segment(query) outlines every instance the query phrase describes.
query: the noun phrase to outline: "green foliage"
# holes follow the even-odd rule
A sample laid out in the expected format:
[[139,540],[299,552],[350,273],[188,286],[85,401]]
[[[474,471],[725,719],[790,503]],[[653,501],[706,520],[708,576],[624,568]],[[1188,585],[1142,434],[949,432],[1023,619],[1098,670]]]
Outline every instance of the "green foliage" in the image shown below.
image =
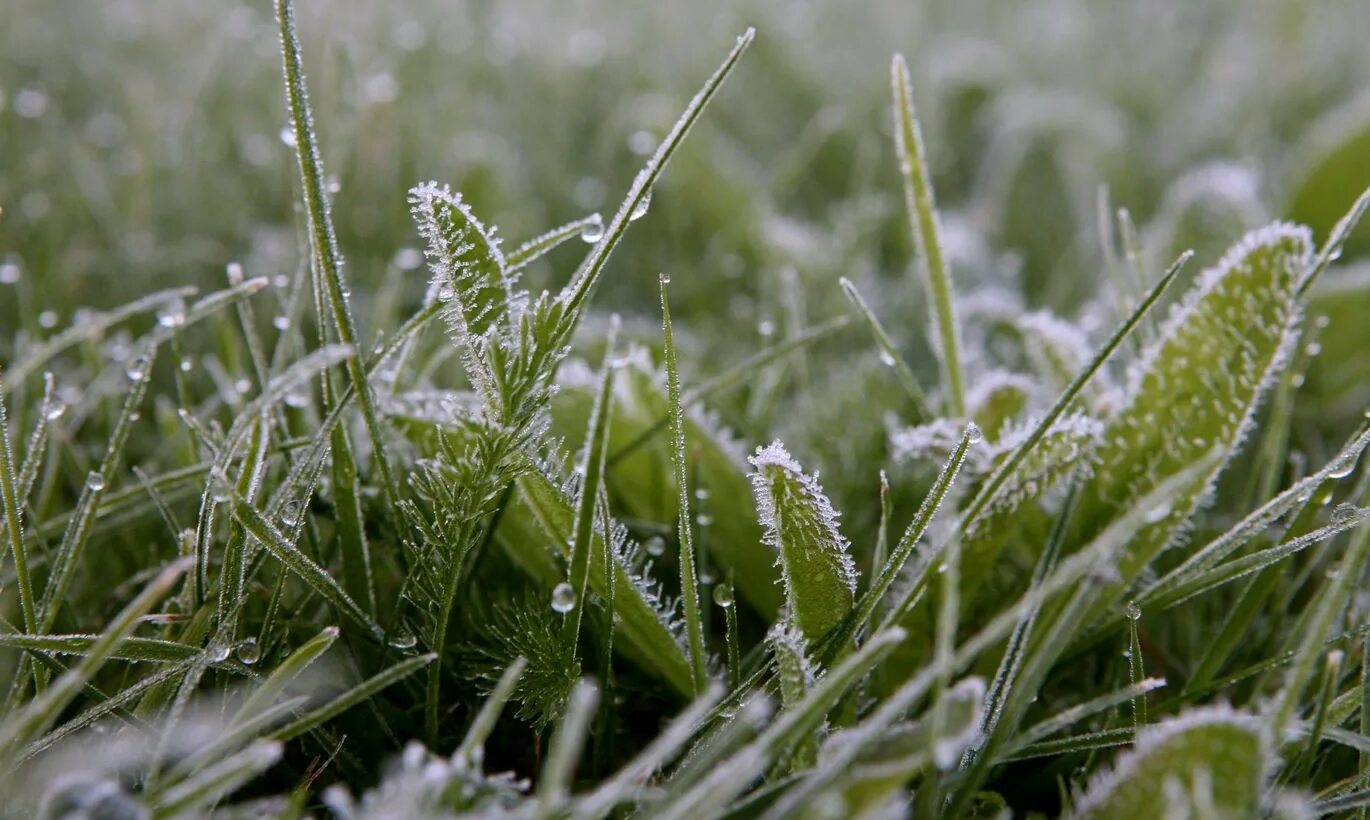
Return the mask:
[[[1368,444],[1365,110],[1356,79],[1370,74],[1353,0],[1329,0],[1312,16],[1280,0],[1093,9],[1083,29],[1047,0],[998,9],[876,0],[868,15],[761,0],[746,7],[761,35],[706,3],[600,9],[573,4],[357,3],[225,7],[200,0],[150,13],[138,4],[16,0],[0,12],[0,168],[0,433],[0,813],[28,816],[703,817],[1261,816],[1354,813],[1370,805]],[[891,54],[889,87],[846,54]]]

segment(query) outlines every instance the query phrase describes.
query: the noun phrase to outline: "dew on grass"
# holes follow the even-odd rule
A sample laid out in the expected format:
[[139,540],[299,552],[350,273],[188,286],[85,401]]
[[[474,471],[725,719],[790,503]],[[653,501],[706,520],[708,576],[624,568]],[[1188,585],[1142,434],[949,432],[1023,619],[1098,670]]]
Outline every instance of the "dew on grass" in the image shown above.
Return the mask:
[[216,641],[209,645],[207,652],[210,661],[217,663],[227,660],[231,652],[231,648],[226,642]]
[[40,327],[46,329],[54,328],[58,323],[58,315],[53,310],[45,310],[39,313],[37,320]]
[[67,405],[59,400],[54,402],[47,407],[44,413],[45,420],[52,422],[61,419],[68,409]]
[[896,363],[895,357],[888,351],[882,349],[879,353],[879,359],[882,364],[887,367],[893,367]]
[[1149,524],[1158,522],[1164,519],[1171,511],[1171,506],[1167,503],[1162,503],[1148,511],[1143,517],[1143,521]]
[[585,242],[591,244],[597,243],[602,239],[604,232],[604,227],[602,217],[597,213],[586,219],[580,230],[579,236]]
[[968,441],[973,444],[979,443],[984,440],[983,432],[977,423],[971,422],[966,426],[965,434]]
[[217,503],[224,503],[230,500],[233,494],[232,484],[225,470],[221,467],[215,467],[209,473],[209,491],[212,499]]
[[554,611],[564,614],[570,612],[574,607],[576,603],[577,597],[576,593],[569,583],[561,582],[554,589],[552,595],[552,607]]
[[394,629],[389,639],[389,645],[393,648],[402,651],[412,649],[417,645],[417,638],[414,632],[406,626],[401,624]]
[[22,270],[18,264],[9,261],[0,263],[0,284],[15,284],[20,281],[22,274]]
[[734,592],[732,584],[718,584],[714,589],[712,595],[715,604],[725,609],[734,605]]
[[1126,605],[1125,612],[1129,620],[1137,621],[1141,618],[1142,612],[1140,607],[1136,601],[1129,601]]
[[1353,504],[1349,503],[1341,503],[1334,508],[1331,514],[1331,521],[1335,524],[1343,524],[1352,521],[1361,513],[1361,509]]
[[654,557],[658,557],[664,554],[666,543],[664,539],[659,536],[652,536],[645,541],[644,548],[647,554]]
[[130,381],[138,381],[144,378],[150,363],[146,356],[138,356],[125,368],[125,374]]
[[775,332],[775,327],[774,322],[768,319],[764,319],[758,322],[757,328],[758,334],[764,337],[771,337]]
[[1349,476],[1353,471],[1358,460],[1358,454],[1347,456],[1330,466],[1327,474],[1330,479],[1340,479]]
[[256,638],[247,638],[238,644],[235,649],[235,655],[240,662],[246,665],[252,665],[256,663],[260,660],[261,652]]
[[635,221],[645,216],[650,207],[652,196],[651,191],[647,191],[643,195],[630,214],[629,221]]
[[290,323],[288,317],[284,315],[278,315],[273,318],[272,323],[274,328],[280,331],[284,331],[288,329]]
[[87,476],[85,483],[86,487],[93,492],[99,492],[106,488],[106,481],[105,477],[101,472],[95,471],[90,471]]

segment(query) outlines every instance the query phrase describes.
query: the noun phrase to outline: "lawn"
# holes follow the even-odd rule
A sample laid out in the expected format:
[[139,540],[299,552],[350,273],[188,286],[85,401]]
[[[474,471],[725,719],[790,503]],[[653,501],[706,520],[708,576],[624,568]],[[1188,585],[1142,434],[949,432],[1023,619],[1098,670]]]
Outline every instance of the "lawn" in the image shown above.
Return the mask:
[[0,796],[0,817],[231,817],[1362,817],[1370,810],[1370,225],[1370,10],[1361,1],[955,2],[618,4],[448,1],[9,0],[0,10]]

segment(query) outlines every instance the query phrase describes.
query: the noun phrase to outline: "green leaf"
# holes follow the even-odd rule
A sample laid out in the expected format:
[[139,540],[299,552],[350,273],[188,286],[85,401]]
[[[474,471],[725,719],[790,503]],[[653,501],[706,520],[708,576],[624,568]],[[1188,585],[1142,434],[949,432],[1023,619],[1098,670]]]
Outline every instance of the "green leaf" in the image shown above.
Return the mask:
[[766,541],[777,552],[791,618],[809,641],[817,641],[851,613],[855,602],[856,572],[849,551],[850,544],[838,529],[838,515],[815,477],[807,475],[777,440],[767,447],[759,447],[749,461],[755,468],[753,487]]
[[1069,816],[1073,818],[1128,818],[1161,820],[1207,809],[1222,817],[1252,817],[1258,815],[1264,771],[1269,756],[1258,722],[1225,706],[1193,710],[1139,733],[1135,750],[1122,755],[1108,772],[1094,779]]
[[[1290,218],[1313,229],[1319,236],[1327,236],[1349,205],[1370,185],[1370,98],[1363,97],[1334,112],[1313,125],[1298,151],[1301,157],[1286,211]],[[1348,237],[1345,252],[1352,256],[1370,253],[1370,226],[1363,226]]]
[[1168,477],[1177,473],[1216,447],[1221,457],[1210,471],[1197,477],[1190,488],[1162,508],[1146,511],[1143,525],[1120,557],[1118,570],[1122,583],[1130,582],[1177,537],[1186,521],[1207,497],[1218,473],[1251,425],[1251,418],[1294,338],[1298,291],[1310,264],[1311,242],[1308,229],[1277,223],[1246,235],[1216,266],[1201,273],[1197,285],[1172,312],[1159,337],[1132,369],[1126,405],[1109,423],[1095,456],[1098,467],[1082,495],[1081,515],[1086,539]]
[[491,329],[507,327],[516,293],[506,268],[506,262],[492,231],[485,227],[461,198],[447,187],[428,182],[412,188],[409,193],[411,209],[421,234],[428,242],[427,254],[434,279],[440,286],[440,298],[447,298],[453,307],[446,313],[460,342],[468,345]]

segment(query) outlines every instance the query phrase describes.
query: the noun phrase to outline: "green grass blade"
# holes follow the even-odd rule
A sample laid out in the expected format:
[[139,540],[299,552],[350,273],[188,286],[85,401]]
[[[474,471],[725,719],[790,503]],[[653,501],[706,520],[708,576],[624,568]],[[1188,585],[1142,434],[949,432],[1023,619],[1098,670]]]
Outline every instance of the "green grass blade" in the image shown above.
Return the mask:
[[[14,559],[24,629],[32,634],[38,631],[38,620],[28,562],[28,553],[25,541],[16,482],[15,464],[10,439],[3,390],[0,390],[0,490],[6,527],[5,531],[7,551]],[[1,560],[5,553],[0,553]]]
[[844,293],[866,323],[869,330],[879,349],[882,362],[894,368],[900,384],[913,404],[914,414],[909,423],[918,424],[932,419],[933,415],[928,405],[925,393],[907,363],[875,314],[849,279],[843,277],[838,280]]
[[433,661],[436,656],[430,653],[406,659],[389,667],[383,671],[352,687],[328,702],[308,712],[290,723],[271,733],[270,738],[279,741],[286,741],[312,730],[350,709],[367,701],[377,693],[402,680]]
[[938,351],[946,384],[949,412],[953,417],[964,418],[967,412],[964,371],[960,358],[959,328],[954,310],[952,282],[943,253],[941,236],[921,130],[915,114],[908,67],[902,55],[896,54],[891,63],[891,87],[895,120],[895,140],[909,221],[926,277],[926,284],[934,306],[933,316],[938,334]]
[[570,792],[572,778],[581,755],[599,699],[599,687],[587,680],[581,680],[574,688],[561,721],[552,739],[547,759],[543,767],[538,790],[538,817],[553,816],[562,806]]
[[453,755],[453,760],[465,760],[469,766],[476,764],[486,741],[493,730],[506,704],[513,694],[517,685],[527,666],[527,659],[521,656],[515,659],[504,672],[494,688],[486,698],[463,739]]
[[594,235],[603,230],[603,221],[600,213],[593,213],[546,232],[523,243],[508,254],[505,260],[507,273],[512,274],[522,269],[571,239],[579,238],[585,241],[598,241]]
[[738,39],[737,43],[719,67],[695,96],[644,167],[635,178],[626,197],[591,252],[578,269],[572,281],[558,298],[566,307],[564,326],[560,335],[569,338],[571,329],[579,319],[600,279],[608,257],[621,241],[630,223],[641,215],[650,201],[651,192],[658,178],[705,108],[735,67],[742,54],[754,39],[755,31],[749,27]]
[[[301,177],[312,248],[317,265],[311,267],[322,281],[340,344],[356,348],[358,338],[342,273],[343,262],[331,219],[329,202],[324,191],[324,173],[315,135],[302,66],[301,51],[296,28],[293,0],[276,0],[275,6],[283,58],[285,85],[296,156]],[[394,509],[395,484],[370,384],[359,357],[347,359],[346,368],[372,442],[373,454],[383,494]]]
[[690,505],[690,493],[687,477],[685,421],[666,285],[670,278],[662,275],[659,282],[660,298],[663,315],[663,355],[667,377],[667,390],[671,413],[671,457],[677,489],[678,504],[677,527],[680,549],[679,557],[681,592],[687,639],[694,676],[695,695],[702,693],[707,682],[707,659],[703,636],[698,589],[698,562],[695,553]]
[[[64,655],[86,656],[100,639],[99,635],[90,634],[32,635],[9,633],[0,633],[0,645],[35,652]],[[199,654],[198,650],[185,644],[159,639],[129,637],[110,654],[111,659],[138,662],[165,663],[181,661]]]
[[280,693],[308,667],[332,646],[340,634],[336,627],[326,627],[320,633],[299,646],[276,667],[252,692],[239,709],[232,722],[236,723],[255,715],[272,703]]

